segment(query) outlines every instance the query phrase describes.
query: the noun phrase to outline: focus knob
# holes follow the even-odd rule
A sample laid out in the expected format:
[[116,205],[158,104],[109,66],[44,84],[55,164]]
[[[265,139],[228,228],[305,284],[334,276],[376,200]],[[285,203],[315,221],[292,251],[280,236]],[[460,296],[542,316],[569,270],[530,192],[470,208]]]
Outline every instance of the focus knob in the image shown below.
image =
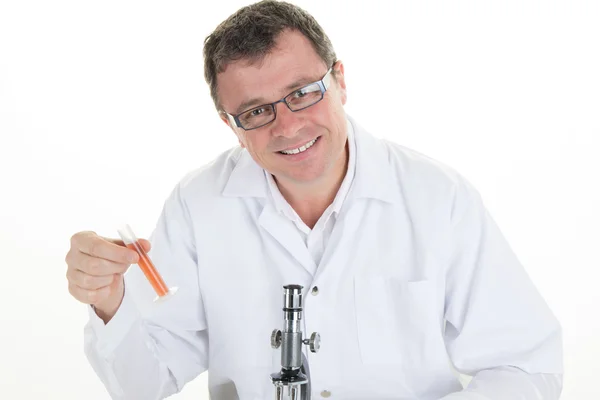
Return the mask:
[[313,332],[310,338],[311,339],[305,339],[303,342],[304,344],[309,345],[310,351],[314,353],[318,352],[320,348],[320,336],[317,332]]
[[280,347],[282,340],[282,334],[280,330],[279,329],[275,329],[272,333],[271,338],[271,344],[272,348],[276,349]]

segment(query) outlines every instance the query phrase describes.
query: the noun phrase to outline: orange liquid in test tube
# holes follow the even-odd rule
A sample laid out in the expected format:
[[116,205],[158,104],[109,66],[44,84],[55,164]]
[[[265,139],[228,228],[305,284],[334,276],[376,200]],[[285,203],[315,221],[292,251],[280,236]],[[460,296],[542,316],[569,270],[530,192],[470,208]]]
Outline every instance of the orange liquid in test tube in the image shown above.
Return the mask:
[[139,256],[139,259],[137,263],[142,271],[157,294],[160,297],[164,296],[168,294],[169,290],[167,286],[151,260],[141,246],[138,241],[126,244],[126,247],[133,250],[137,252]]
[[117,230],[126,247],[137,252],[139,257],[139,259],[137,263],[158,296],[155,301],[168,298],[177,291],[176,287],[169,288],[163,279],[152,261],[140,244],[136,236],[128,225],[126,225]]

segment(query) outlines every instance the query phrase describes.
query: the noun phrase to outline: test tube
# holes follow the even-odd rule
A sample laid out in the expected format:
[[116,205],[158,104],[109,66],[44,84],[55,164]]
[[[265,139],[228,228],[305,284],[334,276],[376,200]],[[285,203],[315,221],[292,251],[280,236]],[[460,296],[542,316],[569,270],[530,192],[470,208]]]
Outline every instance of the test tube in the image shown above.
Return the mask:
[[126,224],[117,230],[126,247],[137,252],[139,256],[139,259],[137,263],[158,296],[153,301],[165,300],[177,292],[177,287],[169,288],[158,271],[146,252],[140,244],[138,239],[132,230],[130,226]]

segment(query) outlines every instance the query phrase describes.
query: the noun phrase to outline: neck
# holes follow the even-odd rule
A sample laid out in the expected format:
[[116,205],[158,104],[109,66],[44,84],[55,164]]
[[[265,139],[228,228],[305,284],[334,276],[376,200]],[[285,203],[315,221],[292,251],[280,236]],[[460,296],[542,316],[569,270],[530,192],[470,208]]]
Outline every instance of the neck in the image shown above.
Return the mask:
[[282,195],[300,217],[307,226],[312,229],[327,208],[334,200],[347,172],[349,156],[348,142],[343,155],[332,169],[328,175],[310,184],[301,184],[279,180],[275,176],[274,178]]

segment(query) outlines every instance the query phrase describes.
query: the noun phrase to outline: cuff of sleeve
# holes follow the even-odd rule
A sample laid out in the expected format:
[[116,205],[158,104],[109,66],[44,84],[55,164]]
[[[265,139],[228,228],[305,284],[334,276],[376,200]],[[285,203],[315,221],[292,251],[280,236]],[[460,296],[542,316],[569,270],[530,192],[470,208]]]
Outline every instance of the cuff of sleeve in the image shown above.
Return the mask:
[[106,358],[110,357],[140,317],[133,300],[125,291],[124,297],[120,306],[115,314],[107,324],[97,315],[92,306],[88,306],[90,323],[97,339],[96,347],[98,352],[102,357]]

